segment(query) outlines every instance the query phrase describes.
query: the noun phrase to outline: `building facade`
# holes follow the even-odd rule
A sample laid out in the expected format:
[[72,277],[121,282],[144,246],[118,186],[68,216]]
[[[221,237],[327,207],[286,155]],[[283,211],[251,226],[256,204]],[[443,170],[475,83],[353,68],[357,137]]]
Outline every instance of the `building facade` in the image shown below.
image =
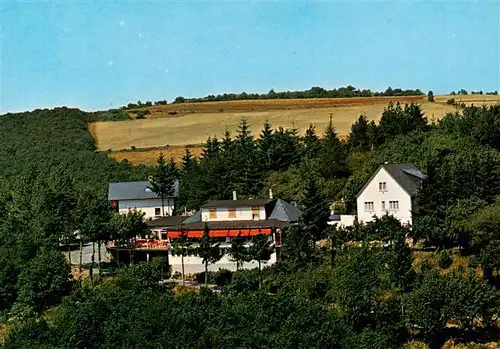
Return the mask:
[[133,210],[142,211],[145,215],[145,219],[149,220],[159,218],[163,216],[172,216],[175,208],[175,200],[178,196],[179,190],[179,182],[176,180],[174,187],[174,195],[168,197],[164,197],[162,206],[162,199],[149,188],[150,184],[148,181],[137,181],[135,182],[115,182],[109,184],[108,199],[113,207],[115,207],[118,212],[123,213]]
[[412,225],[412,214],[415,210],[415,199],[421,187],[422,181],[427,177],[411,164],[386,164],[379,167],[378,169],[358,194],[357,199],[357,217],[359,222],[368,222],[373,221],[375,217],[380,217],[386,214],[392,215],[404,224]]

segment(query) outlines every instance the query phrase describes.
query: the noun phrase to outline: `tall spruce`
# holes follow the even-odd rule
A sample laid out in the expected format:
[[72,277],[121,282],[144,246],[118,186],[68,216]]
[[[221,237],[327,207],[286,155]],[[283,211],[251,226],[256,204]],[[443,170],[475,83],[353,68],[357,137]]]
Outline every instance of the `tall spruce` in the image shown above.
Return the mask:
[[363,114],[359,116],[356,122],[351,125],[351,129],[348,138],[347,145],[352,149],[359,149],[364,151],[369,150],[371,146],[371,142],[369,130],[370,125],[365,115]]
[[345,168],[346,156],[343,145],[338,138],[333,123],[331,115],[329,121],[329,122],[324,132],[321,149],[319,156],[321,160],[319,164],[320,168],[320,172],[324,178],[329,179],[346,176]]
[[172,157],[167,165],[163,152],[160,152],[154,171],[154,175],[149,181],[149,188],[161,198],[161,204],[162,216],[165,216],[165,198],[167,198],[174,195],[175,189],[175,182],[178,175],[176,166]]
[[328,202],[323,196],[318,185],[318,183],[315,177],[312,175],[305,179],[305,188],[303,198],[300,203],[302,207],[302,220],[304,224],[304,229],[307,229],[314,238],[318,240],[326,237],[326,232],[328,219],[330,212]]
[[315,126],[311,123],[308,128],[307,128],[304,136],[302,139],[303,145],[304,143],[305,150],[304,150],[306,158],[307,158],[311,159],[317,157],[320,147],[320,143],[317,135],[316,132]]

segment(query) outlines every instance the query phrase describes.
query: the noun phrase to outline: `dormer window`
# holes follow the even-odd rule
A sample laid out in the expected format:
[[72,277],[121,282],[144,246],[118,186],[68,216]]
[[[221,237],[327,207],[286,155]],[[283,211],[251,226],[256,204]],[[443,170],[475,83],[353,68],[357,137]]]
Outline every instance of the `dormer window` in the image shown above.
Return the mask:
[[386,182],[379,182],[379,190],[380,192],[384,192],[387,191],[387,186]]

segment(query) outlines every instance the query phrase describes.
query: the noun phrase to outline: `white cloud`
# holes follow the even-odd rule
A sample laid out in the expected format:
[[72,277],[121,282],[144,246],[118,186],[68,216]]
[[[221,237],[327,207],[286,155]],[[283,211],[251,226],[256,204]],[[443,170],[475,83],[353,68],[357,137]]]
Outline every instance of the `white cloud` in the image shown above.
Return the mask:
[[124,26],[125,24],[125,23],[122,19],[119,24],[120,26]]
[[168,73],[168,69],[165,69],[165,73]]

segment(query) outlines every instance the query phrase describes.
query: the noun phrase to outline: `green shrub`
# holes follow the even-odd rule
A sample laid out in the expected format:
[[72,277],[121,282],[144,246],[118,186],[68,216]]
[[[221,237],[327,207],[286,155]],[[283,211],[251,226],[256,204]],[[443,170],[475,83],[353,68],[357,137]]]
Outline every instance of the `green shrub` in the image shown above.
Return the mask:
[[452,262],[452,255],[450,251],[451,250],[443,250],[438,253],[438,262],[440,267],[444,269],[448,268],[451,266]]
[[231,283],[233,274],[230,270],[225,269],[221,269],[218,271],[217,272],[215,277],[216,281],[216,285],[220,287],[225,286]]
[[455,105],[456,103],[455,99],[453,98],[449,99],[448,99],[446,103],[449,105]]

